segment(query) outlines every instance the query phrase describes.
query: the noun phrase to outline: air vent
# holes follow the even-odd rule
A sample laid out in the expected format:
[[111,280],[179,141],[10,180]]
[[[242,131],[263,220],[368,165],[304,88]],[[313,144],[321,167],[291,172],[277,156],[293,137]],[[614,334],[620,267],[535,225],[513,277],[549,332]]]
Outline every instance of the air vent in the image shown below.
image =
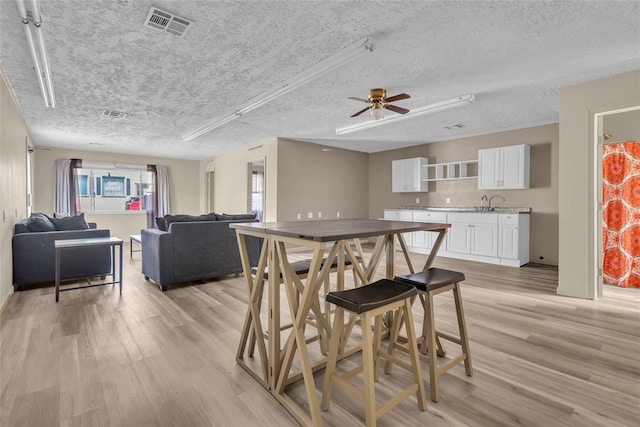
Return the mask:
[[173,34],[178,36],[183,37],[191,26],[193,22],[184,18],[178,17],[170,13],[154,7],[151,8],[145,21],[145,26],[147,26],[155,29]]
[[104,116],[116,119],[123,119],[128,117],[130,115],[127,113],[121,112],[113,110],[103,110],[101,114],[103,116]]
[[448,126],[443,126],[443,128],[450,130],[458,129],[463,128],[466,126],[460,123],[456,123],[458,124],[446,125]]

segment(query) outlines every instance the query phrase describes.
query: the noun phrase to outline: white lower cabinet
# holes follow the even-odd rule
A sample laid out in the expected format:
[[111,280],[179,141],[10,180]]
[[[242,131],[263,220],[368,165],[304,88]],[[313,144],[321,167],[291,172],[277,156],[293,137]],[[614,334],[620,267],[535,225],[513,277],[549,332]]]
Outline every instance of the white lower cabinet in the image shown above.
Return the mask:
[[[384,212],[384,220],[407,221],[413,221],[413,210],[385,209]],[[413,246],[413,233],[403,233],[402,235],[406,243],[409,247]],[[399,242],[395,246],[400,247]]]
[[[517,214],[450,212],[419,210],[385,209],[384,219],[421,222],[447,223],[451,224],[445,239],[438,252],[438,256],[456,258],[518,267],[529,262],[529,234],[530,214]],[[437,239],[439,233],[422,231],[403,234],[411,252],[429,254]]]
[[462,220],[454,221],[447,221],[451,224],[447,236],[447,243],[446,250],[449,252],[469,254],[470,253],[471,247],[471,223]]
[[503,265],[520,266],[529,262],[529,215],[503,214],[498,214],[499,230],[499,256]]
[[[439,234],[438,232],[420,231],[412,233],[413,247],[420,250],[419,252],[429,253],[435,244]],[[422,222],[445,223],[447,222],[447,216],[446,212],[421,211],[415,210],[413,213],[413,222]],[[446,248],[446,239],[441,245],[441,249]]]
[[447,251],[450,252],[482,256],[491,257],[497,257],[498,251],[498,219],[496,214],[488,213],[449,213],[447,216],[448,221],[451,225],[448,242]]

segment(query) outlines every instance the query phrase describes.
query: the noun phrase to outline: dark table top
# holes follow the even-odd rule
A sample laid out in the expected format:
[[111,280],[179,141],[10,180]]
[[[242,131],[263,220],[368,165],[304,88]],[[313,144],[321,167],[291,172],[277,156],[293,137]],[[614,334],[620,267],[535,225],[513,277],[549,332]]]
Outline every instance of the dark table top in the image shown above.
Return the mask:
[[437,231],[448,228],[451,224],[437,223],[396,221],[372,219],[335,219],[333,220],[299,221],[260,223],[233,223],[228,226],[232,228],[249,231],[257,231],[282,236],[315,241],[324,242],[356,238],[361,238],[392,234],[417,231]]

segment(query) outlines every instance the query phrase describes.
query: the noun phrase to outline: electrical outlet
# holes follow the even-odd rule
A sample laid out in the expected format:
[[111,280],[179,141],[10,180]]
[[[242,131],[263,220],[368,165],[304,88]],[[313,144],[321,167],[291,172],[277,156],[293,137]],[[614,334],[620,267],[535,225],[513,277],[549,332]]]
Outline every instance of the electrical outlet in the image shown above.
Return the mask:
[[415,201],[416,199],[416,204],[419,204],[420,202],[420,198],[416,198]]
[[297,219],[300,220],[301,218],[301,213],[297,213]]
[[312,212],[308,212],[308,219],[312,219],[313,218],[313,214]]
[[340,212],[338,211],[336,215],[337,218],[340,218]]
[[321,218],[322,217],[322,213],[320,212],[318,212],[318,216],[316,217]]
[[446,204],[450,204],[451,200],[448,196],[445,200],[446,202]]

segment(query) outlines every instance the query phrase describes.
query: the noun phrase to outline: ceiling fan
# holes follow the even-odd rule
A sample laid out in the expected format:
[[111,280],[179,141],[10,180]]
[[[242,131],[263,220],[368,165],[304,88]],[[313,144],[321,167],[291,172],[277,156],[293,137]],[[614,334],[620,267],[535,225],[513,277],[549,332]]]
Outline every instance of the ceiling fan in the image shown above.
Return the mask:
[[389,97],[386,96],[386,90],[382,88],[369,89],[368,99],[366,99],[355,97],[349,97],[349,99],[369,103],[369,106],[355,113],[350,117],[354,117],[358,116],[366,111],[371,110],[371,116],[374,120],[383,119],[383,109],[390,110],[400,114],[407,114],[410,110],[389,104],[396,101],[410,98],[410,95],[403,93]]

